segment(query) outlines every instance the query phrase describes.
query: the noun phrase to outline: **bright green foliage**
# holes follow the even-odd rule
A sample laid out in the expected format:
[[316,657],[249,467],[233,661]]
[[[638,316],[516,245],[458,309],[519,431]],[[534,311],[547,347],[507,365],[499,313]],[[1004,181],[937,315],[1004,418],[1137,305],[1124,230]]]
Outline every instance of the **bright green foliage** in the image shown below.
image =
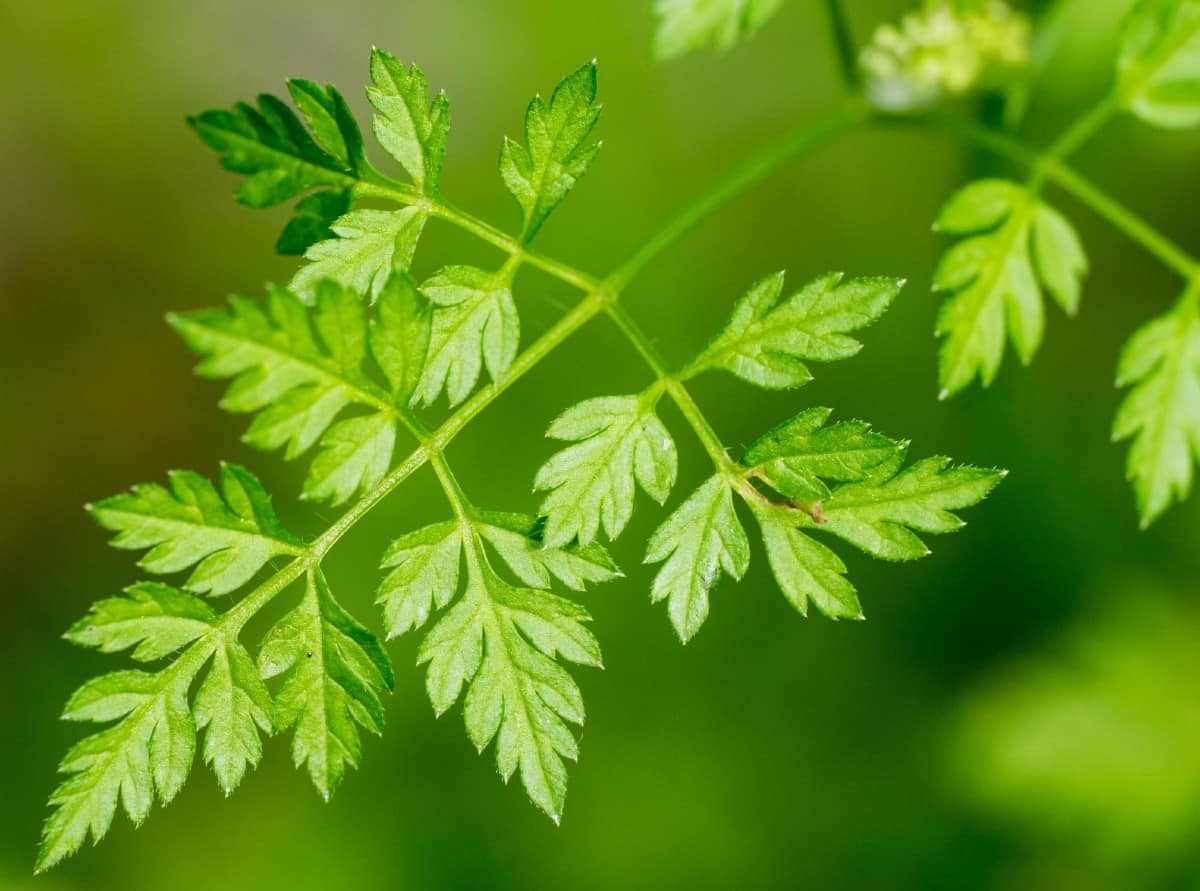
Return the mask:
[[316,789],[328,800],[342,779],[348,766],[357,766],[361,759],[361,743],[356,724],[376,733],[382,733],[384,717],[380,694],[393,688],[393,673],[381,643],[335,601],[320,569],[308,574],[306,592],[300,604],[280,620],[263,639],[258,661],[263,679],[282,677],[282,682],[275,695],[274,722],[277,731],[293,730],[292,751],[296,767],[306,766]]
[[150,549],[138,565],[154,574],[169,574],[195,567],[186,584],[189,590],[214,596],[230,593],[253,577],[272,557],[299,553],[300,542],[281,526],[266,492],[252,474],[236,465],[222,464],[220,476],[221,493],[205,478],[190,471],[174,471],[169,475],[170,489],[157,484],[140,484],[127,493],[115,496],[88,507],[99,525],[118,534],[111,540],[114,547],[129,550]]
[[534,490],[549,490],[539,510],[545,519],[544,539],[548,547],[560,547],[576,538],[584,547],[593,541],[602,527],[609,539],[616,539],[630,519],[638,485],[659,504],[665,503],[677,474],[677,452],[669,432],[655,414],[653,400],[644,395],[604,397],[587,400],[567,410],[551,424],[546,436],[575,443],[552,456],[537,472]]
[[[204,753],[225,792],[231,791],[262,754],[259,730],[268,731],[269,698],[246,651],[234,637],[225,635],[214,612],[197,597],[162,585],[142,584],[129,589],[127,597],[103,600],[66,634],[73,642],[111,652],[134,646],[134,659],[151,662],[183,649],[176,661],[156,672],[120,670],[91,680],[74,693],[63,710],[65,720],[115,723],[76,744],[62,761],[59,771],[68,775],[49,800],[55,808],[46,823],[37,869],[47,869],[79,848],[89,834],[97,841],[105,835],[120,804],[136,824],[147,816],[155,798],[166,804],[178,793],[190,771],[195,751],[197,728],[205,729]],[[190,709],[187,698],[190,686],[210,658],[212,663]]]
[[[748,449],[741,462],[744,471],[719,473],[708,480],[661,525],[649,542],[647,562],[666,562],[653,583],[652,600],[668,600],[670,620],[685,643],[697,632],[707,617],[710,593],[723,572],[739,580],[748,568],[749,550],[746,535],[734,509],[732,494],[736,490],[751,508],[761,529],[770,566],[786,598],[805,616],[810,600],[830,618],[864,618],[855,590],[845,576],[846,567],[834,552],[811,536],[813,532],[832,533],[877,558],[909,561],[930,553],[916,533],[953,533],[964,524],[951,512],[979,503],[1003,477],[1003,472],[964,466],[950,467],[946,458],[927,458],[902,471],[907,444],[880,435],[859,421],[827,425],[830,409],[807,410],[764,435]],[[754,486],[756,480],[773,491],[768,493]]]
[[[961,706],[948,734],[947,787],[986,813],[1034,838],[1034,843],[1056,852],[1086,845],[1105,863],[1117,861],[1129,868],[1109,887],[1139,887],[1163,860],[1165,851],[1191,851],[1200,814],[1200,768],[1194,756],[1200,745],[1200,726],[1195,719],[1200,702],[1192,685],[1179,682],[1200,672],[1200,652],[1195,644],[1200,631],[1187,594],[1172,597],[1128,583],[1107,596],[1108,603],[1037,656],[989,672],[988,682],[971,692]],[[1104,599],[1092,594],[1089,604]]]
[[651,596],[653,602],[667,600],[670,619],[681,640],[685,643],[696,633],[707,617],[709,608],[708,593],[719,580],[723,571],[739,581],[748,567],[750,555],[748,540],[735,512],[730,488],[726,479],[718,475],[710,478],[670,515],[654,534],[648,545],[646,562],[665,562],[654,580]]
[[590,167],[600,150],[599,144],[585,144],[600,115],[600,107],[596,102],[596,65],[593,60],[565,78],[556,87],[548,104],[538,95],[528,106],[525,119],[526,147],[506,138],[500,154],[500,172],[506,186],[523,211],[522,241],[530,241],[548,217]]
[[[196,370],[204,377],[235,378],[221,404],[228,411],[258,413],[244,439],[264,451],[285,448],[286,457],[293,460],[319,442],[323,448],[313,463],[304,487],[305,497],[338,504],[378,482],[387,471],[394,449],[396,430],[416,384],[429,336],[429,313],[405,275],[396,274],[369,313],[360,296],[327,280],[317,289],[314,307],[308,308],[286,288],[271,288],[264,306],[243,298],[233,297],[227,310],[206,310],[170,317],[173,325],[192,349],[205,357]],[[372,412],[336,421],[350,405]],[[372,372],[374,364],[384,372],[385,385]]]
[[1184,128],[1200,125],[1200,0],[1139,0],[1124,21],[1118,67],[1118,91],[1123,105],[1145,121],[1161,127]]
[[405,208],[397,211],[355,210],[342,216],[330,226],[335,237],[312,245],[304,255],[310,262],[298,271],[291,283],[292,289],[308,303],[314,302],[317,290],[325,279],[336,281],[355,293],[368,295],[374,301],[396,271],[403,271],[409,268],[426,220],[426,214],[417,208]]
[[[395,541],[385,556],[383,566],[391,570],[380,590],[390,637],[423,626],[432,612],[454,604],[431,629],[420,647],[419,662],[428,663],[427,688],[436,712],[441,715],[458,700],[465,686],[464,713],[468,737],[481,753],[494,739],[498,769],[506,782],[519,768],[524,786],[533,802],[558,822],[567,792],[565,760],[575,760],[579,748],[567,724],[583,724],[584,706],[577,684],[555,659],[593,666],[600,665],[600,647],[585,624],[591,618],[581,606],[548,592],[553,577],[576,589],[620,574],[600,545],[544,547],[540,523],[529,516],[483,513],[472,519],[429,526]],[[525,586],[514,586],[500,577],[484,548],[485,543]],[[465,590],[459,593],[463,559],[466,563]]]
[[377,140],[406,171],[415,185],[427,194],[436,196],[447,144],[450,121],[449,102],[444,92],[439,93],[430,106],[425,76],[415,64],[406,68],[396,57],[376,48],[371,53],[370,69],[373,86],[366,91],[376,113],[371,127]]
[[461,403],[475,387],[484,365],[493,380],[499,378],[510,366],[518,351],[520,335],[518,314],[511,292],[511,271],[506,269],[494,274],[471,266],[452,266],[441,270],[421,285],[421,291],[435,307],[427,357],[414,400],[417,404],[432,404],[444,389],[452,406]]
[[844,281],[840,272],[818,277],[786,299],[781,300],[785,274],[781,272],[760,281],[740,299],[724,329],[688,367],[687,375],[720,368],[758,386],[771,389],[799,387],[813,378],[802,361],[833,361],[853,357],[863,345],[848,335],[874,322],[886,311],[904,284],[903,280],[884,278],[857,278]]
[[1193,461],[1200,461],[1200,313],[1197,309],[1197,290],[1192,290],[1173,311],[1149,323],[1134,334],[1122,352],[1117,377],[1118,386],[1133,387],[1116,416],[1113,434],[1116,440],[1132,439],[1127,462],[1127,475],[1134,485],[1142,527],[1146,528],[1176,500],[1187,498],[1193,484]]
[[726,51],[741,40],[755,33],[782,7],[782,0],[656,0],[654,9],[658,22],[653,51],[658,59],[670,59],[711,45]]
[[1006,331],[1023,363],[1031,362],[1043,339],[1045,316],[1042,288],[1046,289],[1067,314],[1074,315],[1079,306],[1081,280],[1089,267],[1081,244],[1069,222],[1025,187],[1008,181],[988,179],[971,183],[947,201],[934,226],[939,230],[963,238],[945,254],[934,276],[934,289],[948,295],[937,321],[937,334],[946,338],[940,353],[939,381],[943,398],[962,390],[977,376],[986,387],[994,380],[1002,361]]

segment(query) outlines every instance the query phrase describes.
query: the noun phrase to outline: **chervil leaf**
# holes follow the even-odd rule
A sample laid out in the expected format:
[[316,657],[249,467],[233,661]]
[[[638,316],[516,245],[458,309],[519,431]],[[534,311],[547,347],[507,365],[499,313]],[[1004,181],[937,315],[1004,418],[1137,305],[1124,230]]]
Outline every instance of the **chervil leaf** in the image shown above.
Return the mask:
[[212,647],[207,648],[198,659],[183,660],[155,674],[138,671],[123,671],[101,676],[85,684],[68,701],[63,718],[73,720],[117,723],[78,742],[66,755],[58,769],[67,776],[51,796],[50,804],[55,808],[45,823],[37,865],[38,872],[48,869],[80,848],[89,834],[97,842],[108,832],[119,803],[136,825],[147,817],[155,798],[165,804],[174,799],[190,772],[195,746],[195,726],[186,699],[188,687]]
[[511,291],[511,279],[507,269],[495,274],[468,265],[444,268],[422,284],[421,291],[434,305],[427,361],[413,400],[419,404],[432,404],[444,389],[452,406],[460,403],[467,397],[478,381],[482,367],[486,365],[489,375],[495,380],[508,369],[516,355],[519,344],[519,319]]
[[137,485],[128,493],[108,498],[88,508],[101,526],[117,533],[111,544],[119,549],[134,550],[150,549],[138,565],[155,574],[175,573],[195,566],[186,584],[189,590],[214,596],[232,592],[253,577],[272,557],[299,554],[302,543],[281,526],[265,490],[251,473],[235,465],[223,464],[220,475],[221,493],[200,474],[176,470],[169,475],[170,489],[156,484]]
[[847,335],[876,321],[887,309],[904,284],[900,279],[864,278],[845,280],[837,273],[823,276],[805,285],[801,290],[781,301],[784,277],[782,272],[762,280],[741,298],[725,327],[687,368],[687,377],[709,370],[723,369],[751,383],[773,390],[801,386],[813,378],[802,360],[827,362],[852,357],[862,348],[861,343]]
[[316,789],[327,799],[335,792],[348,766],[357,767],[361,759],[361,743],[356,724],[380,734],[385,719],[380,694],[393,688],[392,668],[380,643],[335,601],[320,570],[310,572],[303,601],[277,623],[265,637],[258,658],[263,679],[282,676],[282,683],[275,696],[274,723],[277,730],[293,730],[292,751],[296,767],[306,766]]
[[[332,282],[321,283],[311,310],[286,289],[272,288],[264,307],[243,298],[232,298],[229,310],[207,310],[170,318],[191,349],[206,357],[196,370],[204,377],[235,378],[221,405],[233,412],[259,412],[244,439],[264,451],[286,446],[286,457],[293,460],[321,440],[322,450],[313,464],[304,488],[306,497],[340,503],[376,483],[386,473],[394,449],[395,427],[406,406],[426,349],[430,319],[405,275],[393,276],[369,318],[361,298]],[[380,384],[368,369],[368,353],[377,360],[389,385]],[[369,410],[371,414],[333,423],[351,405]]]
[[271,698],[261,680],[253,659],[237,640],[228,640],[214,651],[212,665],[195,698],[194,713],[196,728],[205,730],[203,753],[205,761],[213,770],[223,791],[228,795],[238,786],[248,767],[256,767],[263,753],[259,731],[271,732]]
[[942,398],[964,389],[977,375],[985,387],[993,381],[1002,361],[1006,329],[1022,361],[1029,364],[1040,346],[1045,326],[1042,286],[1070,316],[1078,310],[1080,282],[1088,267],[1083,248],[1068,221],[1022,186],[1003,180],[980,180],[965,187],[947,202],[935,224],[940,231],[966,237],[945,254],[934,277],[934,289],[948,295],[938,318],[937,333],[946,338],[941,350],[939,373]]
[[206,603],[190,594],[159,583],[140,583],[127,589],[124,596],[102,600],[94,604],[90,612],[70,628],[64,637],[77,645],[97,648],[103,653],[114,653],[133,647],[132,659],[142,662],[154,661],[173,653],[204,635],[217,616]]
[[544,591],[510,586],[490,568],[477,542],[472,542],[467,555],[468,574],[465,593],[428,634],[419,650],[419,663],[429,665],[426,685],[438,715],[454,705],[465,687],[464,715],[468,737],[480,752],[495,740],[497,767],[506,781],[519,770],[524,787],[534,803],[557,822],[565,800],[567,776],[564,761],[577,759],[578,745],[567,723],[582,724],[585,712],[581,694],[573,678],[555,661],[558,657],[578,664],[600,666],[600,647],[585,624],[591,618],[581,606]]
[[848,483],[835,489],[824,502],[820,528],[842,538],[874,556],[889,560],[911,560],[926,556],[930,551],[915,533],[941,534],[956,531],[965,524],[952,511],[972,506],[985,498],[1005,474],[1001,471],[965,466],[951,466],[948,458],[931,456],[898,473],[898,464],[888,468],[890,472],[873,475],[859,482]]
[[1197,299],[1194,290],[1170,313],[1149,323],[1133,335],[1122,352],[1117,378],[1118,387],[1132,386],[1116,417],[1113,434],[1115,440],[1132,439],[1127,464],[1127,476],[1133,482],[1143,529],[1160,516],[1173,502],[1188,497],[1193,481],[1193,461],[1200,461],[1200,316],[1196,308]]
[[726,51],[741,40],[752,35],[770,20],[782,5],[782,0],[656,0],[654,8],[658,23],[654,41],[654,55],[661,60],[673,58],[711,45]]
[[295,80],[288,82],[289,91],[312,131],[307,131],[294,111],[278,99],[267,94],[259,97],[257,108],[240,102],[230,111],[207,111],[188,120],[205,142],[222,154],[222,164],[231,171],[247,175],[237,193],[238,201],[252,207],[270,207],[319,189],[297,205],[297,216],[289,223],[277,246],[282,253],[299,253],[327,233],[330,223],[348,210],[353,197],[375,174],[366,160],[360,132],[342,96],[332,87],[321,87],[309,81]]
[[825,481],[846,482],[864,479],[881,465],[902,456],[906,445],[872,431],[869,426],[859,421],[841,422],[826,427],[832,409],[813,408],[778,426],[759,439],[746,452],[741,461],[777,491],[789,498],[813,503],[829,496],[830,490]]
[[676,479],[677,453],[669,432],[654,413],[653,401],[636,395],[590,399],[572,407],[554,421],[547,432],[548,437],[577,443],[556,453],[540,468],[535,479],[535,490],[549,490],[540,508],[545,520],[544,541],[548,547],[560,547],[576,539],[582,547],[592,543],[602,526],[610,540],[618,536],[630,519],[638,485],[659,504],[664,503]]
[[605,549],[597,541],[583,547],[573,542],[560,547],[547,547],[544,540],[545,519],[519,514],[484,512],[476,528],[479,534],[496,552],[513,573],[524,583],[538,588],[549,589],[554,578],[571,589],[582,592],[588,584],[605,582],[622,574]]
[[1160,127],[1185,128],[1200,125],[1200,0],[1139,0],[1124,21],[1118,67],[1118,91],[1123,105],[1143,120]]
[[427,218],[426,212],[418,207],[407,207],[396,211],[370,210],[354,210],[337,219],[330,227],[336,237],[312,245],[304,254],[309,263],[301,268],[292,279],[291,288],[307,302],[313,302],[318,287],[323,280],[334,280],[356,293],[367,295],[375,301],[395,272],[408,270]]
[[523,209],[522,241],[531,240],[550,214],[588,170],[599,152],[599,144],[584,146],[600,115],[600,107],[596,102],[596,65],[594,60],[564,78],[555,89],[548,104],[538,96],[528,106],[525,119],[526,147],[506,138],[500,154],[500,172],[506,186]]
[[822,613],[832,618],[864,618],[854,586],[845,577],[846,567],[834,552],[798,528],[793,520],[794,512],[762,509],[755,512],[760,525],[769,563],[778,585],[790,603],[803,615],[807,616],[807,606],[810,599]]
[[654,579],[651,597],[654,602],[667,600],[670,619],[681,640],[685,643],[698,631],[708,615],[709,593],[724,572],[739,580],[749,565],[749,543],[735,512],[728,480],[716,474],[694,492],[655,532],[648,545],[646,562],[655,563],[666,561]]
[[450,122],[449,102],[444,92],[438,94],[430,105],[424,73],[414,64],[407,68],[395,56],[375,48],[371,55],[371,76],[374,86],[367,89],[367,95],[376,112],[372,124],[373,132],[380,143],[411,177],[415,185],[427,194],[436,195],[446,147]]
[[435,607],[441,609],[448,605],[458,591],[462,544],[462,529],[458,522],[447,522],[424,527],[397,540],[388,548],[381,567],[390,570],[379,590],[377,602],[383,605],[388,638],[394,637],[423,626]]

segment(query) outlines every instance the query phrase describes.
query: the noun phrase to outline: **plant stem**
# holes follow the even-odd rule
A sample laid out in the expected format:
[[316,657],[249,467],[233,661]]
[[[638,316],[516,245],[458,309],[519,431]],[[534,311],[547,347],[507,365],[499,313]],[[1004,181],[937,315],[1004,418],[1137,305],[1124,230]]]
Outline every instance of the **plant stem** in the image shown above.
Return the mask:
[[841,0],[826,0],[825,4],[830,24],[830,28],[836,50],[843,85],[850,94],[858,93],[861,81],[853,39],[847,18]]
[[1119,109],[1116,93],[1109,93],[1071,124],[1061,135],[1042,155],[1043,161],[1054,159],[1065,159],[1076,151],[1110,121]]

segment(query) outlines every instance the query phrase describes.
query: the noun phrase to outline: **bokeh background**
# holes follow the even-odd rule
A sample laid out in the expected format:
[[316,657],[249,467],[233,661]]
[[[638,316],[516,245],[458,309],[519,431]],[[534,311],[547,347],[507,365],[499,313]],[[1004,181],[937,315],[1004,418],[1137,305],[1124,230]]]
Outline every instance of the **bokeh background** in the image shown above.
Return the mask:
[[[399,677],[384,738],[367,741],[363,766],[326,806],[290,764],[285,739],[269,740],[265,760],[228,802],[201,765],[178,800],[136,831],[120,816],[106,841],[37,880],[30,873],[56,761],[82,729],[56,720],[67,694],[87,676],[122,664],[58,639],[91,602],[139,578],[130,556],[110,550],[79,506],[180,466],[212,474],[223,457],[260,472],[293,527],[319,529],[330,516],[295,503],[301,470],[239,444],[244,422],[214,408],[220,386],[200,381],[162,317],[288,278],[293,262],[271,254],[286,212],[250,212],[229,200],[236,183],[184,125],[183,115],[280,88],[288,75],[338,83],[362,113],[368,49],[375,43],[420,64],[452,96],[454,123],[444,185],[450,199],[501,225],[517,218],[494,170],[501,135],[517,133],[527,99],[594,55],[601,63],[603,157],[538,239],[542,249],[601,274],[679,203],[761,143],[829,105],[838,87],[820,3],[796,0],[756,40],[731,52],[654,65],[648,0],[340,2],[0,2],[0,172],[0,772],[0,889],[224,888],[1200,888],[1200,609],[1200,497],[1139,534],[1120,447],[1109,443],[1116,355],[1127,334],[1174,301],[1179,282],[1066,196],[1053,198],[1081,229],[1094,265],[1078,320],[1052,312],[1044,351],[1028,370],[1010,356],[995,387],[937,403],[930,273],[943,244],[928,228],[938,206],[967,175],[1007,168],[935,134],[859,133],[796,163],[698,228],[635,283],[626,303],[675,361],[704,342],[748,283],[786,266],[794,282],[830,269],[908,276],[911,284],[855,361],[818,369],[816,382],[797,392],[764,396],[723,378],[697,382],[696,394],[729,444],[744,443],[803,406],[827,404],[913,442],[913,452],[1011,468],[1010,479],[925,561],[902,567],[849,558],[870,621],[842,624],[796,616],[772,585],[760,551],[744,584],[720,586],[704,633],[681,649],[649,591],[639,545],[662,516],[645,498],[615,552],[629,578],[587,593],[608,668],[580,675],[590,713],[562,827],[555,828],[469,746],[457,711],[435,722],[408,638],[388,645]],[[455,443],[451,456],[474,500],[487,507],[532,511],[531,474],[552,449],[540,432],[561,407],[590,395],[641,387],[644,369],[611,328],[599,320],[504,397]],[[1200,137],[1116,122],[1079,155],[1079,167],[1195,251]],[[1039,145],[1104,89],[1123,0],[1059,2],[1063,39],[1040,79],[1023,133]],[[328,571],[340,598],[374,628],[377,559],[389,538],[446,514],[432,477],[423,471],[338,547]],[[530,275],[518,293],[525,342],[549,326],[575,295]],[[481,249],[436,226],[420,249],[417,272],[474,258]],[[846,0],[858,40],[908,5],[900,0]],[[668,408],[684,452],[680,495],[701,478],[706,463]]]

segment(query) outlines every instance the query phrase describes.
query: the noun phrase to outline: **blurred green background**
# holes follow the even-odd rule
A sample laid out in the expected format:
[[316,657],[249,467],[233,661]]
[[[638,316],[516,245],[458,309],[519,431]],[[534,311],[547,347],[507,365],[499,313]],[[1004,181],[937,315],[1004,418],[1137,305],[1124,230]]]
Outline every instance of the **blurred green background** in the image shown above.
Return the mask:
[[[251,212],[230,201],[235,183],[183,123],[183,115],[280,88],[288,75],[338,83],[362,113],[368,49],[375,43],[417,63],[450,94],[455,116],[444,187],[450,199],[501,225],[517,218],[494,170],[501,135],[517,133],[527,99],[591,56],[600,58],[604,154],[538,240],[542,250],[602,274],[679,203],[772,136],[828,106],[838,89],[821,4],[794,0],[758,38],[730,53],[652,64],[648,0],[442,0],[438,4],[343,0],[339,4],[11,1],[0,3],[0,79],[6,86],[0,138],[0,418],[0,590],[0,888],[1013,888],[1200,888],[1200,636],[1195,579],[1200,571],[1200,497],[1139,534],[1120,447],[1109,444],[1116,353],[1134,327],[1171,305],[1179,282],[1067,197],[1053,199],[1078,225],[1094,262],[1081,316],[1071,323],[1053,312],[1044,351],[1028,370],[1010,356],[995,387],[937,404],[930,272],[944,244],[928,227],[942,200],[971,173],[1006,168],[940,136],[910,132],[858,133],[801,160],[688,235],[631,288],[626,303],[674,361],[701,345],[748,283],[785,266],[795,282],[827,270],[908,276],[911,284],[855,361],[817,369],[817,381],[799,392],[761,395],[725,378],[699,381],[695,393],[729,444],[744,443],[805,405],[829,405],[913,442],[913,452],[1011,468],[1011,477],[929,560],[903,567],[849,559],[870,622],[840,624],[797,616],[773,587],[760,552],[744,584],[719,587],[705,631],[684,650],[649,597],[640,544],[662,516],[645,498],[615,553],[630,577],[587,593],[608,668],[579,674],[590,712],[562,826],[555,828],[471,750],[457,711],[435,722],[407,637],[389,646],[399,677],[384,738],[367,740],[364,763],[327,807],[291,765],[284,739],[269,740],[264,762],[227,803],[201,764],[178,800],[135,832],[122,815],[105,841],[38,880],[29,877],[56,761],[82,730],[56,720],[63,701],[83,679],[122,661],[69,647],[58,635],[92,602],[139,578],[130,556],[109,550],[79,505],[182,466],[211,474],[223,457],[261,473],[292,528],[321,529],[331,514],[295,503],[301,471],[238,443],[245,422],[215,409],[219,387],[191,376],[192,358],[162,322],[167,310],[195,308],[289,277],[293,262],[271,253],[286,212]],[[578,398],[641,387],[647,377],[633,353],[601,319],[516,386],[456,442],[450,455],[473,499],[490,508],[532,511],[531,474],[552,449],[540,434],[554,413]],[[1200,136],[1116,122],[1079,156],[1079,168],[1195,250]],[[1077,0],[1063,5],[1064,41],[1040,81],[1024,132],[1039,145],[1104,89],[1123,0]],[[328,563],[338,597],[375,630],[376,561],[388,539],[447,513],[431,475],[423,471],[368,518]],[[524,342],[546,329],[576,296],[532,274],[519,282]],[[418,252],[419,275],[482,250],[436,227]],[[858,40],[908,6],[901,0],[846,0]],[[668,409],[683,449],[680,495],[700,479],[706,462]]]

